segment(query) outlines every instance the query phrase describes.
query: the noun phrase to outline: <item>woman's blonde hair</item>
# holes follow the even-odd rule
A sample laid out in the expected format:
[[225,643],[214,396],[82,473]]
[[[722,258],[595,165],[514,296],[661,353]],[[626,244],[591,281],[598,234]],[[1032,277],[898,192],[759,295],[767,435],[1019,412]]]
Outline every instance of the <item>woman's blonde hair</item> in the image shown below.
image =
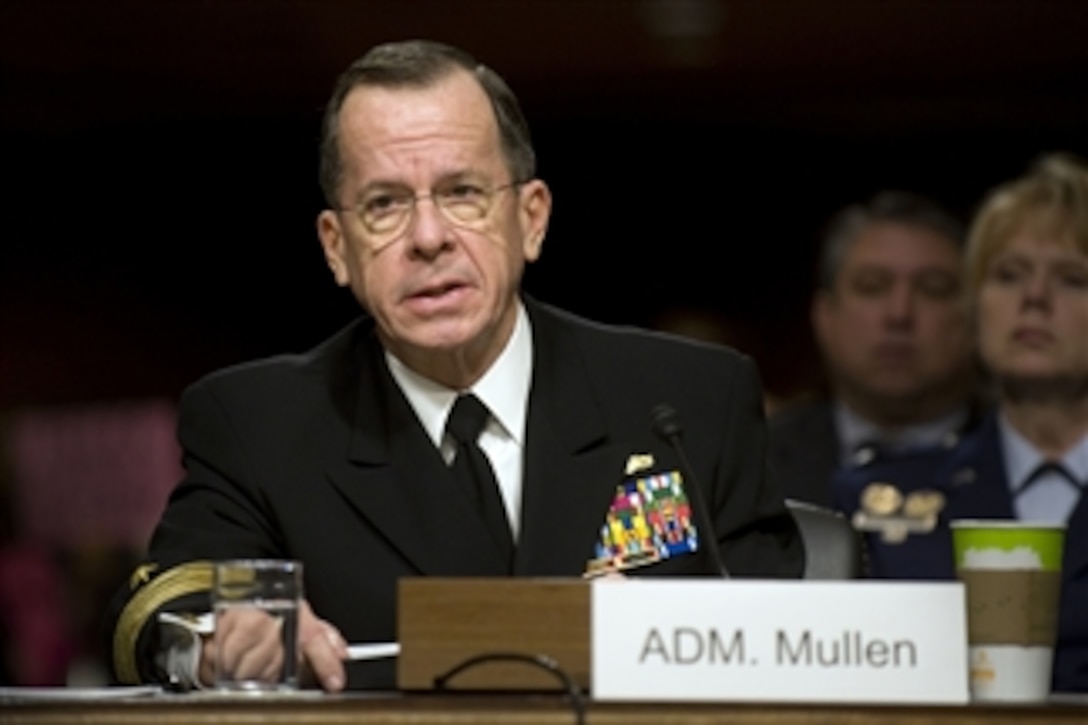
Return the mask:
[[1083,160],[1066,153],[1053,153],[1041,157],[1025,175],[995,188],[988,194],[973,220],[968,233],[966,259],[968,300],[975,300],[992,261],[1015,235],[1025,231],[1047,238],[1071,242],[1076,249],[1088,256],[1088,167]]

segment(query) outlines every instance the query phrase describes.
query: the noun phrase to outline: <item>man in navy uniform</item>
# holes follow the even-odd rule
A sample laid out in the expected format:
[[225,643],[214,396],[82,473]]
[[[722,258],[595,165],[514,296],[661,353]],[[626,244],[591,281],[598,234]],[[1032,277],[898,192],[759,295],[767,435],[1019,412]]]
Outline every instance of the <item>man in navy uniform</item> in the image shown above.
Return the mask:
[[[318,235],[334,282],[351,290],[367,314],[306,354],[275,357],[211,374],[188,389],[181,399],[178,428],[186,470],[150,542],[147,559],[117,598],[110,633],[115,675],[121,682],[170,681],[184,687],[208,683],[215,657],[237,664],[241,678],[269,672],[283,648],[249,643],[268,642],[268,621],[225,619],[206,632],[211,561],[228,557],[301,559],[306,593],[299,624],[303,671],[326,689],[395,687],[394,662],[345,665],[346,642],[382,642],[396,639],[396,581],[411,576],[583,576],[619,486],[626,476],[683,473],[688,499],[702,486],[710,525],[695,532],[699,549],[653,565],[663,572],[721,575],[720,562],[736,577],[798,577],[804,560],[799,531],[764,468],[766,436],[759,376],[752,361],[731,349],[652,332],[599,325],[538,302],[519,290],[524,267],[539,257],[551,211],[551,190],[536,176],[535,157],[517,100],[499,76],[455,47],[415,40],[376,47],[342,74],[327,108],[322,151],[322,183],[328,206],[318,217]],[[651,412],[664,402],[683,420],[685,455],[653,429]],[[585,254],[625,253],[610,240],[587,240]],[[469,456],[474,486],[491,477],[490,486],[460,488],[462,455]],[[201,637],[188,639],[176,629],[190,624]],[[631,188],[639,205],[647,201],[647,188]],[[672,200],[664,199],[652,209],[668,214]]]

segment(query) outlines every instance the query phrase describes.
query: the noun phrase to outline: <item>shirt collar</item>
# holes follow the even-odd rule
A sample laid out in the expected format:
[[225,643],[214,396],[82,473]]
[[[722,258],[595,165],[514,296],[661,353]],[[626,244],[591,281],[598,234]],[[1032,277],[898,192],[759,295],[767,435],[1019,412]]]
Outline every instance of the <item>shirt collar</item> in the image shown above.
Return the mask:
[[[528,397],[532,371],[533,347],[530,323],[523,306],[519,301],[514,329],[509,340],[497,359],[471,389],[489,409],[494,419],[506,434],[519,445],[523,443]],[[436,446],[441,446],[446,420],[458,394],[466,391],[453,390],[413,371],[387,350],[385,355],[391,374],[405,395],[427,433]]]
[[[1004,414],[999,414],[998,421],[1008,488],[1015,494],[1019,492],[1037,467],[1046,460],[1036,447],[1016,430],[1006,418]],[[1082,488],[1088,480],[1088,434],[1070,449],[1059,461]]]
[[950,413],[932,421],[903,427],[892,430],[884,429],[862,417],[842,402],[836,402],[835,407],[835,419],[842,447],[840,451],[842,461],[849,462],[860,445],[873,443],[886,445],[896,450],[942,445],[948,444],[967,422],[969,411],[966,406],[958,408]]

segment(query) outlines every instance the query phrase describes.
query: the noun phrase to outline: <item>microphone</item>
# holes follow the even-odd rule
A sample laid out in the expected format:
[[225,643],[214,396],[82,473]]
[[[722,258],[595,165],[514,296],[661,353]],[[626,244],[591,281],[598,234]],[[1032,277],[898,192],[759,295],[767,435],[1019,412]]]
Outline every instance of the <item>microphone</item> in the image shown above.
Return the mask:
[[702,531],[698,538],[707,549],[714,565],[723,578],[730,578],[719,551],[714,527],[709,514],[709,510],[701,489],[686,456],[681,440],[682,430],[678,414],[672,406],[662,403],[653,408],[651,415],[654,432],[674,449],[679,458],[683,477],[689,484],[685,488],[694,510],[698,528]]

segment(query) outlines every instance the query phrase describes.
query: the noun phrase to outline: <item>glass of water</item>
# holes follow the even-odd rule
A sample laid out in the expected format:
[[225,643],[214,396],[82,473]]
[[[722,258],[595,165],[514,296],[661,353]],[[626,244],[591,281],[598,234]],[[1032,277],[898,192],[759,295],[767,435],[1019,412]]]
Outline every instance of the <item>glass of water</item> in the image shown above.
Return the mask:
[[[259,559],[240,559],[216,562],[212,598],[216,622],[215,688],[221,691],[262,693],[294,690],[298,688],[298,609],[303,596],[302,563],[291,560]],[[226,630],[232,631],[233,644],[223,637]],[[239,641],[247,642],[245,646],[237,647]]]

